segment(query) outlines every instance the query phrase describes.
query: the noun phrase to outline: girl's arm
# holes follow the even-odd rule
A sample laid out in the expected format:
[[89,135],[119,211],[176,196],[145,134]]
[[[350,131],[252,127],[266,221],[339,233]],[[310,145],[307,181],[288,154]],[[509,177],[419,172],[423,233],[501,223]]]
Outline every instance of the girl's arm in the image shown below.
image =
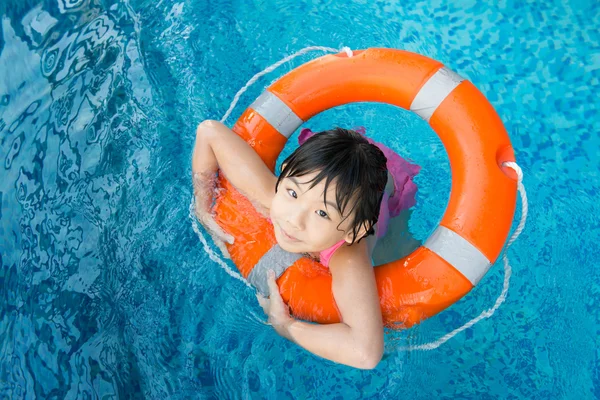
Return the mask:
[[341,247],[335,254],[330,263],[330,269],[332,276],[332,287],[335,300],[342,317],[342,323],[323,325],[313,324],[295,320],[290,317],[275,282],[274,277],[270,278],[271,295],[269,300],[260,299],[262,307],[268,309],[270,320],[276,330],[283,336],[295,342],[310,352],[332,361],[363,369],[375,369],[383,354],[383,326],[378,294],[372,265],[367,255],[366,242],[362,241],[350,247]]
[[196,213],[201,223],[222,240],[228,241],[232,238],[223,232],[214,221],[210,212],[214,197],[216,172],[219,169],[236,189],[251,201],[260,212],[266,213],[270,207],[275,191],[276,178],[262,160],[250,146],[234,132],[218,121],[206,120],[199,125],[196,132],[196,141],[193,154],[192,165],[194,189],[194,194],[196,201]]

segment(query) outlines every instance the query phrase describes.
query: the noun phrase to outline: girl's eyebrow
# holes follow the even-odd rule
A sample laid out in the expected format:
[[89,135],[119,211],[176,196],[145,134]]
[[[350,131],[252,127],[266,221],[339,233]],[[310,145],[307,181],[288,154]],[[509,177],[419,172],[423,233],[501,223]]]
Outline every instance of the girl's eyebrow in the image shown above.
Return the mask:
[[309,182],[298,182],[298,180],[294,177],[288,177],[300,190],[301,188],[302,193],[306,192],[303,190],[302,190],[301,186]]
[[330,201],[325,202],[325,205],[329,205],[331,207],[341,216],[342,216],[342,214],[340,210],[338,209],[337,205]]

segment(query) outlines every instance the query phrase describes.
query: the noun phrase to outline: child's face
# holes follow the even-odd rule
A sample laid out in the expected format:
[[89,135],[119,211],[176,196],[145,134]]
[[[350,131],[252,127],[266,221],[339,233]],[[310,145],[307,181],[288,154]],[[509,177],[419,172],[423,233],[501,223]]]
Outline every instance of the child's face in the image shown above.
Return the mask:
[[334,245],[343,239],[351,242],[352,236],[350,230],[350,218],[343,218],[336,206],[335,182],[329,185],[327,195],[327,204],[324,203],[324,197],[325,179],[310,189],[311,181],[319,172],[315,172],[298,177],[287,177],[282,180],[274,197],[270,210],[270,215],[278,244],[286,251],[297,253],[313,253],[322,251]]

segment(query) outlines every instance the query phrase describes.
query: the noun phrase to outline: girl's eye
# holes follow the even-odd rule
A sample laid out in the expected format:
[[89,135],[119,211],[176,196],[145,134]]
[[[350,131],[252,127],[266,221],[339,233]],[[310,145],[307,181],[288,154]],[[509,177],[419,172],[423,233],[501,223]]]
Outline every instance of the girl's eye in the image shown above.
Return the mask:
[[320,216],[324,218],[328,218],[328,214],[324,211],[323,210],[319,210],[318,209],[317,214]]
[[288,189],[287,191],[289,195],[293,197],[293,198],[297,198],[297,195],[295,191],[291,189]]

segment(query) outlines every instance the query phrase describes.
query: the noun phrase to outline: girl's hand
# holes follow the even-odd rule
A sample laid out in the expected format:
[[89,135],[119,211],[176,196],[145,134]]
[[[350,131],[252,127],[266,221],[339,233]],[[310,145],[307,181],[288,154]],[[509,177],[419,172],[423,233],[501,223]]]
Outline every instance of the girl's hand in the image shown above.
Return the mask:
[[269,298],[266,298],[259,294],[257,294],[257,298],[266,315],[268,316],[268,321],[280,335],[291,340],[288,330],[288,328],[295,320],[289,315],[289,307],[284,302],[280,294],[278,286],[276,282],[274,272],[271,270],[268,275],[268,284],[270,292]]
[[233,244],[234,240],[233,236],[228,234],[218,225],[214,219],[213,215],[209,213],[205,213],[200,215],[199,216],[197,212],[198,221],[202,224],[209,234],[213,240],[215,244],[219,249],[225,258],[230,259],[231,258],[227,249],[226,244]]
[[234,238],[222,230],[215,221],[212,211],[215,195],[217,173],[225,177],[236,189],[253,203],[258,205],[260,210],[267,216],[274,196],[277,178],[252,147],[233,131],[218,121],[205,120],[196,128],[196,140],[192,157],[192,169],[194,185],[195,207],[196,215],[198,219],[211,235],[216,245],[228,256],[225,243],[233,243]]
[[230,258],[225,243],[233,244],[234,240],[233,236],[225,232],[216,222],[210,209],[215,195],[215,184],[214,179],[203,177],[199,174],[194,174],[193,178],[193,182],[195,202],[195,213],[198,220],[204,227],[211,236],[214,242],[226,258]]

